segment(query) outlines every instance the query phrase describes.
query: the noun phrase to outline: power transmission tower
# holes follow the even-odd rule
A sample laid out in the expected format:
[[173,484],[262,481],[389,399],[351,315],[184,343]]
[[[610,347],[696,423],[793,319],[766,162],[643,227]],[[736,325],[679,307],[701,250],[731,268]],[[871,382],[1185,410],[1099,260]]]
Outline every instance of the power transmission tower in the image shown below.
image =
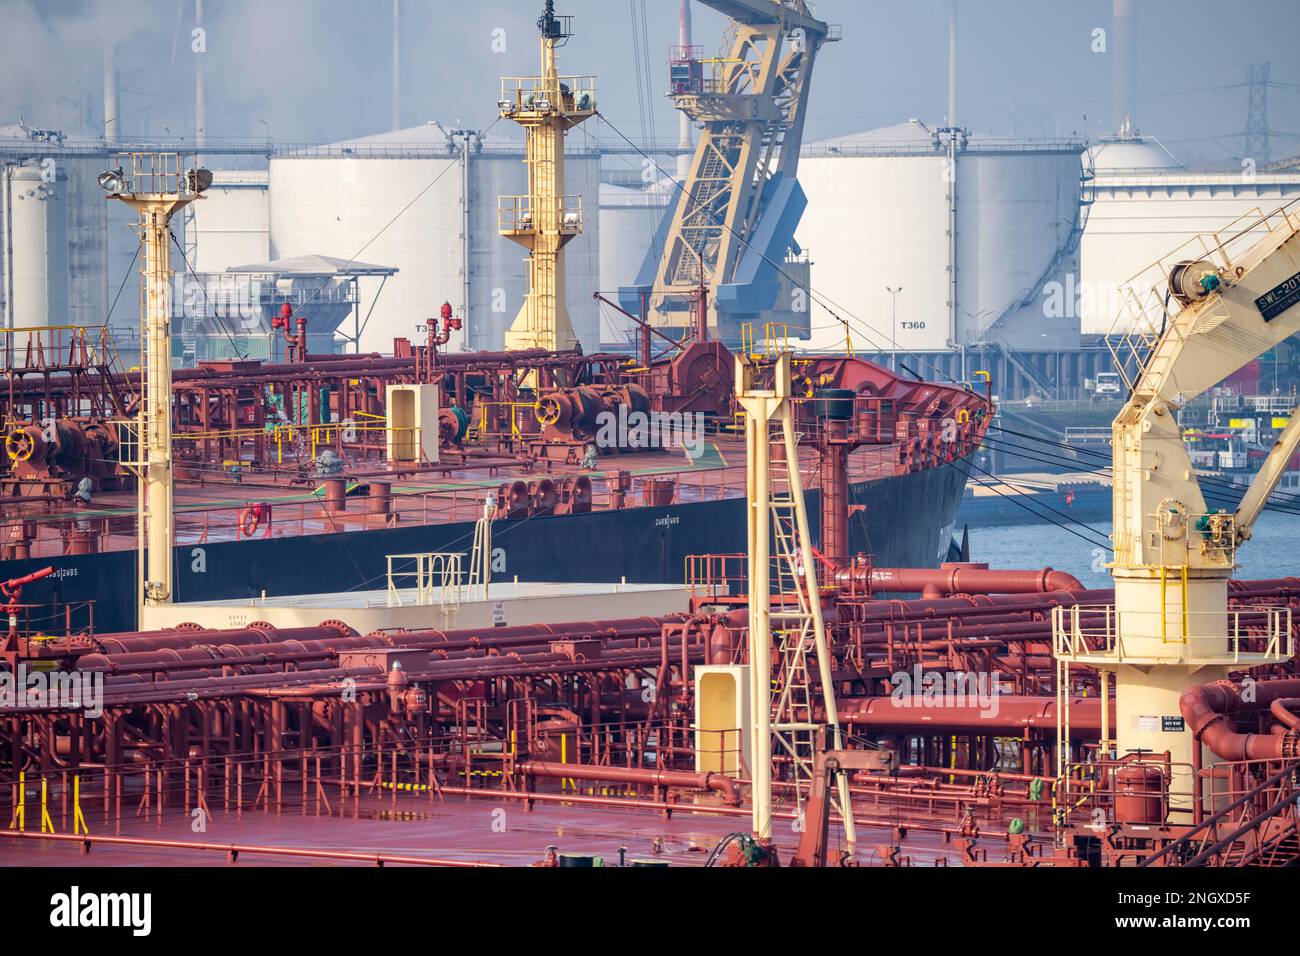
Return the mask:
[[1249,92],[1247,125],[1245,132],[1244,158],[1254,159],[1257,168],[1267,167],[1271,163],[1270,142],[1270,130],[1268,118],[1268,99],[1270,62],[1258,61],[1249,66],[1248,88]]

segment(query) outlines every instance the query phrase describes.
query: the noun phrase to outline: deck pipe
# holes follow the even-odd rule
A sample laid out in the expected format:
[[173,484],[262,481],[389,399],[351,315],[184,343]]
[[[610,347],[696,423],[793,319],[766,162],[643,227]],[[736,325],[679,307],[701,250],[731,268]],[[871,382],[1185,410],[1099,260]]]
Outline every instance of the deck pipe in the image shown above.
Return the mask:
[[578,764],[533,760],[526,760],[517,767],[525,775],[538,777],[637,784],[650,786],[707,790],[722,793],[725,805],[741,806],[740,786],[735,779],[716,772],[699,772]]
[[[1249,696],[1240,685],[1227,680],[1190,688],[1180,697],[1180,709],[1193,735],[1223,761],[1294,759],[1300,756],[1300,720],[1292,710],[1300,691],[1300,678],[1252,682]],[[1236,730],[1233,717],[1265,709],[1282,722],[1280,731],[1267,734],[1241,733]]]
[[836,582],[842,586],[865,586],[870,592],[919,593],[925,598],[942,598],[957,594],[1041,594],[1055,591],[1082,592],[1086,590],[1078,579],[1067,573],[1047,568],[1039,570],[990,569],[987,564],[969,563],[944,563],[938,569],[918,568],[891,568],[856,566],[841,569],[836,575]]
[[[92,639],[99,652],[82,655],[81,661],[94,660],[85,669],[98,669],[127,654],[208,647],[221,648],[252,648],[247,654],[268,653],[273,646],[297,642],[309,648],[347,650],[385,645],[400,649],[417,648],[444,651],[603,637],[657,637],[663,624],[685,619],[682,614],[668,616],[526,625],[500,628],[470,628],[444,631],[396,629],[372,632],[364,636],[339,621],[327,621],[315,627],[278,628],[265,623],[239,629],[205,629],[188,627],[172,631],[110,634]],[[160,663],[164,668],[168,660],[160,657]],[[55,641],[50,648],[57,653]]]
[[[336,696],[344,691],[343,679],[352,678],[351,690],[387,690],[387,675],[379,665],[342,667],[219,676],[198,672],[175,674],[164,680],[147,680],[141,673],[106,679],[103,698],[104,705],[151,703],[189,699],[231,697],[254,693],[281,696]],[[610,647],[607,643],[598,656],[588,659],[563,652],[548,651],[530,654],[510,653],[458,660],[434,660],[422,668],[411,668],[406,674],[411,683],[422,683],[479,680],[544,673],[566,673],[612,671],[652,666],[660,662],[661,648],[653,646]],[[681,655],[690,665],[704,662],[705,646],[701,640],[682,648],[680,640],[670,643],[670,653]]]
[[[850,726],[891,730],[910,729],[922,730],[928,733],[980,731],[989,733],[1011,729],[1056,729],[1056,697],[1024,696],[996,694],[985,704],[926,706],[921,702],[905,705],[890,696],[841,699],[838,707],[841,719]],[[1095,736],[1101,729],[1100,698],[1071,698],[1069,715],[1070,731],[1086,731]],[[1114,727],[1115,711],[1113,700],[1110,705],[1110,722]]]

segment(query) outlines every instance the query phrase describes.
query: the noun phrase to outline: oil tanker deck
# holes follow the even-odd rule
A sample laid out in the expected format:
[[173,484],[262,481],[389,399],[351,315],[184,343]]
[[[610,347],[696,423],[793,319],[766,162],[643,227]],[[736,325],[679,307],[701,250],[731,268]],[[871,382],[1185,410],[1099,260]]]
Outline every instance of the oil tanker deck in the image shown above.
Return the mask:
[[[637,370],[625,356],[540,351],[440,354],[434,330],[422,345],[398,340],[395,356],[307,356],[286,363],[216,362],[175,374],[175,597],[179,602],[369,589],[385,578],[388,555],[468,551],[486,500],[494,507],[493,577],[526,581],[682,583],[688,555],[745,550],[745,443],[735,430],[734,357],[720,342],[689,343],[674,357]],[[11,412],[3,479],[3,557],[11,577],[52,565],[56,574],[31,586],[29,596],[62,609],[63,624],[107,631],[135,628],[137,567],[136,491],[120,458],[130,439],[113,420],[135,400],[133,376],[98,367],[93,333],[52,330],[32,335],[40,348],[5,352]],[[965,389],[900,379],[881,367],[856,358],[801,359],[801,468],[814,507],[826,486],[848,502],[847,540],[833,550],[871,555],[878,566],[932,567],[946,554],[966,475],[960,461],[977,447],[988,418],[988,399]],[[422,450],[414,447],[419,429],[387,414],[387,395],[434,381],[448,398]],[[51,429],[40,423],[51,410],[62,410]]]

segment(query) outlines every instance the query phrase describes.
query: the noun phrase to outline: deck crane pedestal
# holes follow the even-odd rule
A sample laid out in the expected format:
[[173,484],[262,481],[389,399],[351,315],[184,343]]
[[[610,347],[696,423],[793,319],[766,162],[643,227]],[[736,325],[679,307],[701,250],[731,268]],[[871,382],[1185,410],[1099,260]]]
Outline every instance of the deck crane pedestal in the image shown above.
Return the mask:
[[[1127,332],[1112,338],[1117,366],[1126,377],[1132,393],[1113,424],[1114,526],[1114,606],[1058,608],[1054,620],[1055,651],[1065,685],[1070,664],[1086,664],[1114,677],[1116,692],[1115,744],[1119,758],[1132,753],[1170,754],[1169,805],[1175,811],[1192,808],[1193,769],[1216,761],[1207,749],[1201,754],[1180,713],[1179,698],[1188,689],[1255,666],[1284,661],[1292,657],[1290,611],[1284,608],[1228,613],[1228,585],[1237,554],[1300,442],[1300,409],[1296,410],[1234,513],[1208,508],[1176,420],[1180,408],[1300,329],[1300,211],[1290,207],[1239,221],[1213,236],[1197,237],[1138,277],[1121,319]],[[1298,742],[1280,737],[1270,747],[1282,756]],[[1058,775],[1069,762],[1069,752],[1059,751]]]

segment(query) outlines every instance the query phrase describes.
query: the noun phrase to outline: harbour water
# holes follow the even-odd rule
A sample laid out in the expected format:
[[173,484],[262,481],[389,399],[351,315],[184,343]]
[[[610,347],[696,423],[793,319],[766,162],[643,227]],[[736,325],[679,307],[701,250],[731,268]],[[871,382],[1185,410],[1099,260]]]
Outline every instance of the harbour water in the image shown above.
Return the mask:
[[[1050,567],[1073,574],[1088,588],[1111,587],[1111,579],[1105,567],[1110,552],[1090,545],[1062,527],[1044,523],[972,529],[970,533],[971,560],[986,562],[996,568]],[[1236,577],[1240,579],[1264,579],[1300,575],[1300,515],[1269,510],[1257,522],[1251,539],[1239,550]],[[1111,530],[1111,522],[1088,522],[1088,526],[1108,537]],[[1069,527],[1091,538],[1097,537],[1079,526]]]

